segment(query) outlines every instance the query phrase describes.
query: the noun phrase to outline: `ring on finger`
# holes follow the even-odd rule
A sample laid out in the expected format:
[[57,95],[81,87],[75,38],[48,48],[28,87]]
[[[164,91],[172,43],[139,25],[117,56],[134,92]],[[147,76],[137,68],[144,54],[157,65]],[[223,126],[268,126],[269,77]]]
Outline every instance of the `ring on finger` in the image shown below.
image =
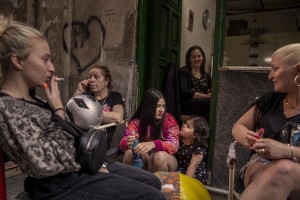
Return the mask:
[[259,149],[259,154],[264,154],[265,153],[265,149]]

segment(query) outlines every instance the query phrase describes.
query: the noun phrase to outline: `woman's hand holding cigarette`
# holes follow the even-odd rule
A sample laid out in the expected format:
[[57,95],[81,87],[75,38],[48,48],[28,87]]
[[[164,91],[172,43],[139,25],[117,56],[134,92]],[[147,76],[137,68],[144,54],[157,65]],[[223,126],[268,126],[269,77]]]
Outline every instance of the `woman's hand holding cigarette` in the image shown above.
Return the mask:
[[58,81],[64,81],[65,79],[60,77],[56,77],[55,80]]
[[55,113],[58,114],[63,118],[65,117],[65,113],[60,108],[64,108],[61,98],[59,89],[57,81],[58,77],[54,76],[53,75],[50,81],[49,86],[45,81],[43,85],[43,86],[49,106],[51,107],[53,111],[58,109],[59,108],[59,111]]

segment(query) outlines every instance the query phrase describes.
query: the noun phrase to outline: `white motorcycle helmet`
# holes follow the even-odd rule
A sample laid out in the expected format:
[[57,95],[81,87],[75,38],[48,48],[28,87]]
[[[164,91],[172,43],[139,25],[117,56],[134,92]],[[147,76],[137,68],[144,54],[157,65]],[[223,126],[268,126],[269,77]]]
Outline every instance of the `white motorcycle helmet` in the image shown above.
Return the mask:
[[66,109],[67,117],[69,122],[78,127],[82,130],[87,131],[100,125],[102,121],[103,114],[102,107],[98,101],[95,97],[89,95],[81,94],[82,95],[77,95],[73,97],[67,102]]

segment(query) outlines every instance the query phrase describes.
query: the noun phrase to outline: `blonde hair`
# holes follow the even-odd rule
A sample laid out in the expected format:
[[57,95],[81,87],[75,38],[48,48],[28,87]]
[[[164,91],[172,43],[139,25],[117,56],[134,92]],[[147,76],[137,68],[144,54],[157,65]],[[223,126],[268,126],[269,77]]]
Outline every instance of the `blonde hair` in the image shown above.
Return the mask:
[[46,40],[43,34],[34,28],[26,24],[19,22],[13,20],[12,16],[6,17],[0,14],[0,83],[3,77],[11,64],[10,60],[10,56],[14,54],[21,57],[25,57],[30,53],[34,39],[41,39]]
[[289,67],[293,67],[293,68],[298,64],[300,64],[300,43],[295,43],[287,45],[286,45],[278,49],[273,53],[272,57],[279,54],[282,55],[284,60]]

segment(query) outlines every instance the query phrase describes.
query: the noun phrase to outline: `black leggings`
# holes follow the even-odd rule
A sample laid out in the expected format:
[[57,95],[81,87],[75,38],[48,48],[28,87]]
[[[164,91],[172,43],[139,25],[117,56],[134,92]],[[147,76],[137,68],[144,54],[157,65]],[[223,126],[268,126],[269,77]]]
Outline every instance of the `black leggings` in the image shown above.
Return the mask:
[[206,118],[208,121],[210,106],[210,98],[198,98],[200,99],[183,100],[181,103],[181,114],[184,115],[189,115],[202,116]]
[[80,200],[114,200],[118,199],[123,200],[137,200],[135,199],[161,200],[166,199],[160,190],[161,186],[160,180],[156,176],[149,172],[138,168],[113,161],[114,162],[109,162],[107,167],[110,173],[99,173],[95,175],[91,175],[82,173],[74,173],[62,174],[42,179],[27,178],[25,184],[25,188],[27,191],[34,188],[34,199],[40,199],[45,200],[49,199]]

